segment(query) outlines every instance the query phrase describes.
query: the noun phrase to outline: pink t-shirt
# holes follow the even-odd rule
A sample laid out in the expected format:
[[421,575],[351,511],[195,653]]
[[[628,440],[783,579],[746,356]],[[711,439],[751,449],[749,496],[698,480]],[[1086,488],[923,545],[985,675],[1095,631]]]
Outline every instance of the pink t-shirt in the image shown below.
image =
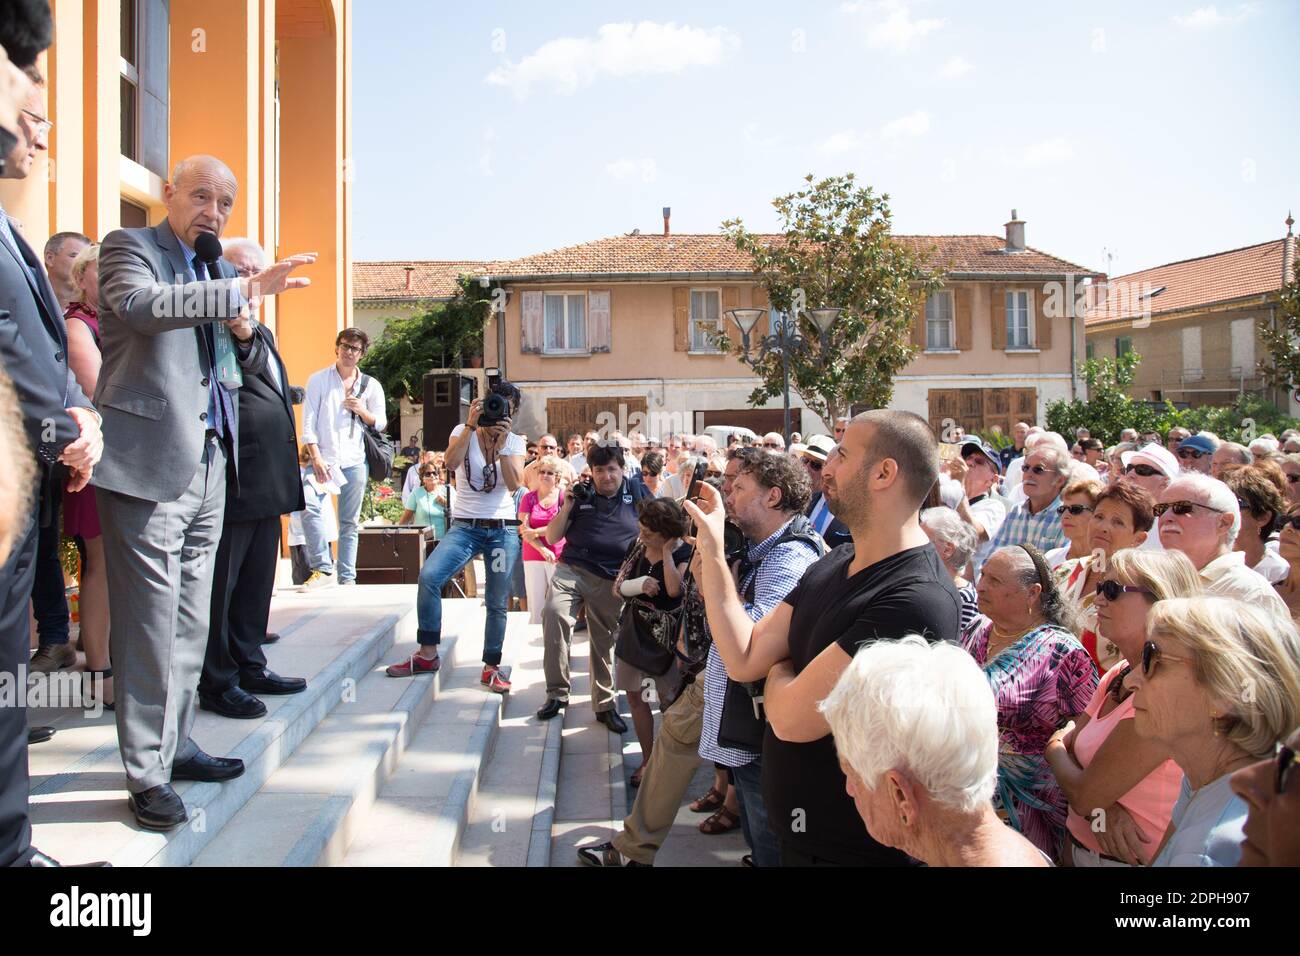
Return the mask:
[[[1184,773],[1171,758],[1154,770],[1117,801],[1127,811],[1149,840],[1149,853],[1153,854],[1168,827],[1174,805],[1178,798]],[[1076,761],[1085,769],[1120,722],[1133,717],[1133,695],[1129,696],[1103,717],[1098,717],[1111,684],[1127,666],[1122,661],[1106,673],[1085,710],[1091,720],[1076,735],[1073,750]],[[1103,852],[1089,819],[1069,807],[1067,826],[1071,834],[1084,846],[1098,853]]]
[[[557,494],[556,503],[550,507],[542,507],[537,492],[529,490],[520,501],[520,512],[526,515],[528,527],[535,529],[547,526],[563,505],[563,491]],[[545,560],[542,554],[532,544],[525,540],[522,544],[522,555],[524,561],[540,561]],[[563,554],[564,538],[550,547],[558,559]]]

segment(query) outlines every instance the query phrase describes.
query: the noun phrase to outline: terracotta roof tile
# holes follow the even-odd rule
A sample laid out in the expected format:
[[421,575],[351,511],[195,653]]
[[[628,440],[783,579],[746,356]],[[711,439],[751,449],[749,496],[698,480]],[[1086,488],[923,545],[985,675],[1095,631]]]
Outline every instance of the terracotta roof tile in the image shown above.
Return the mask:
[[1111,278],[1107,302],[1089,312],[1086,321],[1087,325],[1148,314],[1152,316],[1277,291],[1282,287],[1283,240],[1279,239],[1246,247],[1163,265]]
[[[464,274],[479,274],[495,263],[480,261],[353,261],[353,300],[398,301],[449,298],[455,294],[457,276]],[[408,289],[406,267],[412,267]]]

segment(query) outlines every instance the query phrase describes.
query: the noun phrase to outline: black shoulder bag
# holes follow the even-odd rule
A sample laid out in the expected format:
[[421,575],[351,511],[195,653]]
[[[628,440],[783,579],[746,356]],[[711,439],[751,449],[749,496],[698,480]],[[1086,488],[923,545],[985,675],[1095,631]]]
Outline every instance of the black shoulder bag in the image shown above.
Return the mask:
[[[369,478],[381,482],[391,477],[395,450],[395,441],[372,425],[367,424],[353,413],[354,420],[361,423],[363,430],[362,436]],[[359,394],[364,395],[369,383],[369,377],[361,373],[359,380]]]

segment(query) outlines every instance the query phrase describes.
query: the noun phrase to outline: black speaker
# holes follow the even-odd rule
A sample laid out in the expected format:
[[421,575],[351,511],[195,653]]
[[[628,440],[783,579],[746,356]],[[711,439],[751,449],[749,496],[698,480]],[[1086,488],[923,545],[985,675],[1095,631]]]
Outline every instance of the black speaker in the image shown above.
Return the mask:
[[477,385],[474,378],[453,373],[429,373],[424,376],[423,427],[422,446],[424,450],[444,451],[448,446],[451,432],[457,424],[464,424],[467,420],[470,405],[476,399]]

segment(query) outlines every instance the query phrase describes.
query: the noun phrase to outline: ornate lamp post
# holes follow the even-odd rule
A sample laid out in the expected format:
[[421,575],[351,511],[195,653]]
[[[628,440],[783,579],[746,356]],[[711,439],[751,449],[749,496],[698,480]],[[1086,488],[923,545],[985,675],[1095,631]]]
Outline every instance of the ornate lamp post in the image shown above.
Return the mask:
[[[799,333],[797,320],[798,310],[788,313],[782,313],[775,332],[759,338],[756,343],[751,344],[751,334],[758,322],[768,310],[756,308],[727,310],[727,314],[741,331],[742,344],[740,359],[756,370],[771,354],[781,355],[783,378],[783,435],[788,448],[791,434],[790,407],[789,360],[791,354],[802,355],[811,351],[809,338]],[[817,330],[823,352],[828,351],[828,334],[843,309],[834,307],[821,307],[806,311]]]

